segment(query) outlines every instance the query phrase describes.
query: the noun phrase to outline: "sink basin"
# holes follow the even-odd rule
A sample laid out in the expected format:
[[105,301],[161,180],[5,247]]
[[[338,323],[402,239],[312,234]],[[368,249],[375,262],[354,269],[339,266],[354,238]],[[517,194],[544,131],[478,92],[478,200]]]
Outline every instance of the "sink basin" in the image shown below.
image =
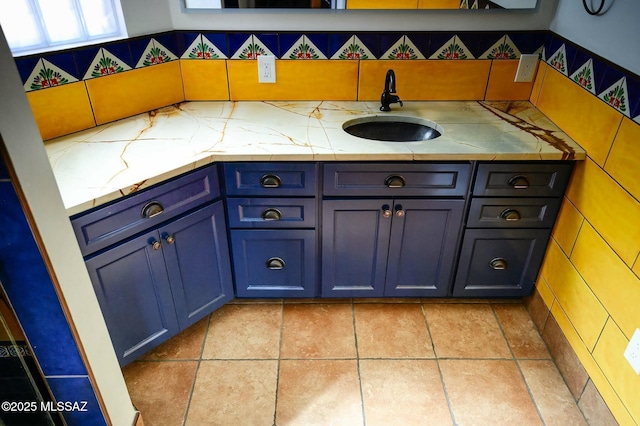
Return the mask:
[[343,130],[352,135],[357,137],[371,140],[395,142],[413,142],[430,140],[441,136],[443,131],[442,127],[428,120],[415,117],[381,115],[379,116],[373,116],[363,117],[347,121],[343,125]]

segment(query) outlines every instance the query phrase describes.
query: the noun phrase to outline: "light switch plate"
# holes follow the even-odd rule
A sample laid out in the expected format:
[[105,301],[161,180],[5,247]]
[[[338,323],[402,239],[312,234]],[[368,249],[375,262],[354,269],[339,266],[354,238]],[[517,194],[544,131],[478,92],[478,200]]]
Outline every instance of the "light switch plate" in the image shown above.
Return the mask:
[[517,82],[529,82],[533,81],[539,58],[539,54],[522,54],[519,62],[514,81]]
[[275,83],[276,81],[275,56],[267,55],[259,55],[257,59],[258,67],[258,79],[259,83]]
[[635,372],[640,376],[640,329],[636,329],[624,353],[625,357],[631,365]]

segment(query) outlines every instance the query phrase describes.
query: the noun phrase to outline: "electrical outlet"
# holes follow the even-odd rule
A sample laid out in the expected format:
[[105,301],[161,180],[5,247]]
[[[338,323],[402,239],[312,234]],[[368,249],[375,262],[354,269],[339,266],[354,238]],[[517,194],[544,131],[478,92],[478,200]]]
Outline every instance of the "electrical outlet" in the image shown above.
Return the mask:
[[517,82],[529,82],[533,81],[539,57],[539,54],[522,54],[519,62],[514,81]]
[[625,357],[631,365],[635,372],[640,376],[640,329],[636,329],[634,334],[631,339],[624,353]]
[[259,55],[257,60],[258,66],[258,79],[259,83],[276,83],[275,56]]

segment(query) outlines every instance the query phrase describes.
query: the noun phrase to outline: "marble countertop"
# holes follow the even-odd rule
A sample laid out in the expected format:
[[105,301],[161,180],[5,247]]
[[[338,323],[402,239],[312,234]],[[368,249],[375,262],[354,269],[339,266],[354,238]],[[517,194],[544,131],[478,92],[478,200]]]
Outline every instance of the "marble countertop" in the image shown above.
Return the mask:
[[[217,161],[345,161],[548,160],[585,159],[585,151],[565,134],[529,102],[478,102],[474,101],[406,102],[403,108],[393,104],[391,112],[379,112],[379,102],[306,101],[302,102],[187,102],[142,114],[45,142],[45,147],[68,214],[72,215],[92,208],[193,169]],[[357,138],[342,131],[344,121],[370,115],[396,115],[418,117],[437,123],[443,130],[441,137],[425,142],[383,142]]]

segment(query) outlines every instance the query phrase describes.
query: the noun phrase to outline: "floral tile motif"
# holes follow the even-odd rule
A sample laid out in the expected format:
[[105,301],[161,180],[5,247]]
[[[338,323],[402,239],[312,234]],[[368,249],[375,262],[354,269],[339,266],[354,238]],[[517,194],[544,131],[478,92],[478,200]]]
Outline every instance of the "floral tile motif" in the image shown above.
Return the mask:
[[24,85],[25,91],[31,91],[44,89],[58,86],[78,81],[78,79],[42,57],[38,62]]
[[424,56],[410,39],[407,35],[403,35],[400,39],[385,52],[379,59],[405,60],[425,59]]
[[132,69],[123,61],[104,48],[100,48],[84,76],[84,80],[113,74],[130,70]]
[[241,59],[256,60],[259,55],[264,55],[275,56],[259,39],[256,35],[251,35],[237,50],[232,56],[231,59]]
[[475,59],[463,42],[456,36],[454,36],[450,39],[435,52],[429,59],[457,60],[466,59]]
[[290,49],[281,56],[281,59],[303,60],[318,59],[327,59],[320,49],[306,36],[302,35],[291,47]]
[[174,54],[152,37],[135,67],[139,68],[156,65],[179,59]]
[[598,97],[615,109],[626,115],[628,117],[630,117],[630,108],[628,103],[629,101],[627,86],[626,81],[626,77],[622,77],[621,79],[602,92]]
[[515,44],[508,35],[504,35],[502,38],[495,43],[480,56],[479,59],[517,59],[521,56],[521,52],[518,49]]
[[596,96],[596,91],[594,77],[593,63],[592,59],[590,59],[576,70],[570,77],[573,81]]
[[552,54],[547,63],[561,72],[566,76],[568,76],[567,65],[567,58],[565,46],[563,43],[558,50],[553,54]]
[[359,60],[376,59],[372,52],[369,49],[360,39],[357,35],[353,35],[348,41],[344,43],[340,49],[330,58],[332,59]]
[[227,58],[207,37],[200,33],[193,42],[188,47],[180,59],[203,59],[207,60],[216,59],[225,59]]

